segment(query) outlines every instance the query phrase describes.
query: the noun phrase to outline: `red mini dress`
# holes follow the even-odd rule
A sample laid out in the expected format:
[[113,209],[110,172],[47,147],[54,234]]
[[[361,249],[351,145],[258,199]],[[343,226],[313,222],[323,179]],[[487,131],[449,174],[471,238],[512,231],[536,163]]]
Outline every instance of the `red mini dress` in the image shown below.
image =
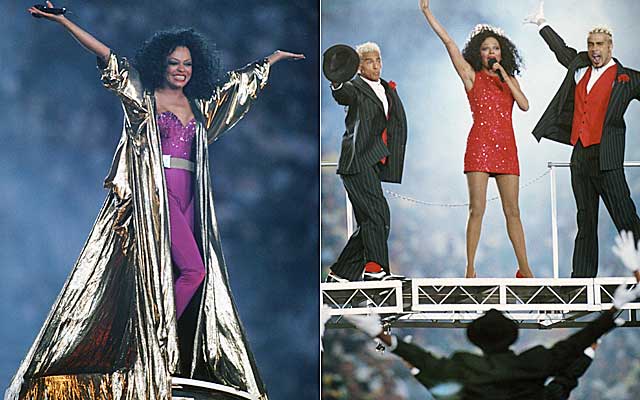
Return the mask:
[[506,174],[519,175],[519,165],[512,121],[512,112],[514,99],[508,86],[505,82],[501,82],[499,76],[491,76],[486,71],[482,70],[475,74],[475,81],[471,90],[467,92],[467,96],[473,116],[473,125],[468,135],[467,144],[464,160],[464,172],[485,172],[493,175],[500,174]]

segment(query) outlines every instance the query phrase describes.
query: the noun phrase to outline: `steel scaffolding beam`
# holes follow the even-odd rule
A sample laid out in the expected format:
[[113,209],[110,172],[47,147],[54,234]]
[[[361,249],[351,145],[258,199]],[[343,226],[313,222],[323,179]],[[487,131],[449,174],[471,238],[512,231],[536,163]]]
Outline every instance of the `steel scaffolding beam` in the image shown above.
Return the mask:
[[[549,329],[583,326],[593,318],[589,315],[609,309],[612,305],[613,292],[621,284],[627,284],[629,290],[636,286],[635,278],[552,279],[514,279],[416,278],[404,281],[321,283],[322,302],[330,307],[332,317],[327,326],[331,328],[346,326],[341,320],[341,315],[376,313],[393,326],[454,328],[464,326],[487,310],[494,308],[505,312],[523,328]],[[620,313],[627,327],[639,326],[637,313],[640,308],[640,300],[627,305]]]

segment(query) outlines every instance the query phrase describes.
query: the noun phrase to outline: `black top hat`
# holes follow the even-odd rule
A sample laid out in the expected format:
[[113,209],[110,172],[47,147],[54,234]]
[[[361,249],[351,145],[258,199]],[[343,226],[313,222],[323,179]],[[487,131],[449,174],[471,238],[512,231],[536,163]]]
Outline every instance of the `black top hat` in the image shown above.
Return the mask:
[[518,334],[518,327],[516,323],[510,319],[506,317],[499,311],[492,309],[485,313],[482,317],[476,319],[467,327],[467,338],[474,344],[482,349],[486,353],[497,353],[507,351],[509,347],[517,340]]
[[337,44],[326,50],[323,55],[323,72],[325,76],[330,82],[341,83],[349,81],[356,74],[360,62],[358,54],[354,49],[347,45]]

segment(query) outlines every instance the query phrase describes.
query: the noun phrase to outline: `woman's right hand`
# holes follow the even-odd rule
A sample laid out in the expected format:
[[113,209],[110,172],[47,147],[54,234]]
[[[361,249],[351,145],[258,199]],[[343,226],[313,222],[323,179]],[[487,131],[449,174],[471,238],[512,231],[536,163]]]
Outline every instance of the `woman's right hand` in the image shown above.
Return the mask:
[[425,12],[429,11],[429,0],[420,0],[420,7],[423,12]]
[[[61,24],[73,37],[79,44],[92,53],[106,62],[108,59],[111,52],[110,48],[91,35],[91,34],[81,28],[63,15],[56,15],[40,11],[35,7],[31,7],[27,10],[31,15],[47,19]],[[55,8],[51,1],[45,1],[48,8]]]
[[[52,21],[56,22],[60,22],[65,19],[64,15],[56,15],[38,10],[36,7],[32,6],[27,10],[32,16],[45,18]],[[52,8],[54,8],[54,6],[50,1],[46,1],[47,7]]]

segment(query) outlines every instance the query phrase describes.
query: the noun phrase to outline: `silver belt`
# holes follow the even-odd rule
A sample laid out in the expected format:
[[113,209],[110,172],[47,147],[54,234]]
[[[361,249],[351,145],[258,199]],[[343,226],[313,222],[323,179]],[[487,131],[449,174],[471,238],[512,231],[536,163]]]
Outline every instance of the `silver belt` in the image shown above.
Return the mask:
[[163,164],[164,168],[171,168],[187,170],[191,172],[195,172],[195,163],[188,160],[173,156],[169,155],[162,155]]

